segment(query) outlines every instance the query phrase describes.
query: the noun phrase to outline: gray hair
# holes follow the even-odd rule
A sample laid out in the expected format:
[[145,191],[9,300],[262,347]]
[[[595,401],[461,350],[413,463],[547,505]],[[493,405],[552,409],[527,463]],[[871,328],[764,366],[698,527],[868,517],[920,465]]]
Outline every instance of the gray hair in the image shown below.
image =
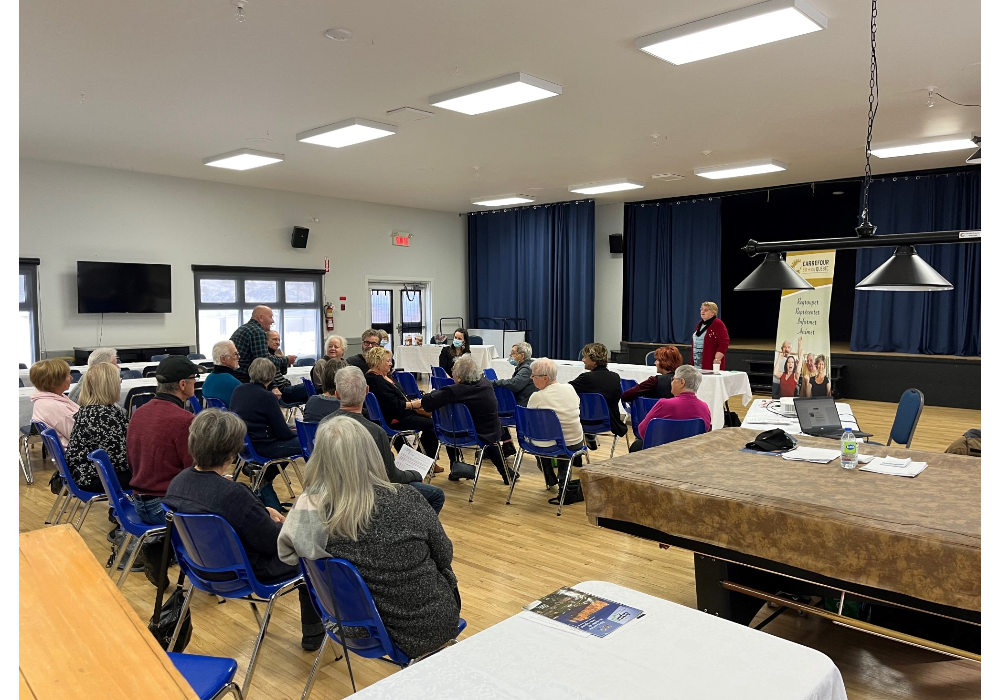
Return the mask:
[[701,371],[690,365],[681,365],[674,370],[675,378],[684,380],[686,389],[696,392],[700,386],[702,379]]
[[314,448],[306,467],[303,488],[312,498],[320,517],[331,537],[354,541],[370,527],[375,509],[375,489],[396,490],[397,486],[389,482],[383,461],[374,440],[368,430],[355,419],[347,416],[335,416],[323,420],[317,429]]
[[115,364],[115,359],[117,356],[117,352],[115,348],[107,347],[99,347],[90,353],[87,361],[88,367],[92,367],[99,363],[104,362],[112,364]]
[[231,340],[222,340],[213,345],[212,354],[213,363],[217,365],[221,364],[224,357],[231,355],[236,350],[235,345]]
[[341,348],[346,352],[348,344],[345,338],[341,336],[337,335],[330,335],[327,339],[324,348],[325,351],[329,349],[330,342],[335,339],[339,340]]
[[270,384],[274,379],[276,371],[275,364],[268,359],[262,357],[254,360],[250,365],[248,369],[248,373],[251,381],[265,385]]
[[364,401],[367,390],[367,382],[363,372],[352,364],[337,371],[336,378],[336,393],[340,400],[342,405],[351,407],[360,406]]
[[526,342],[522,342],[515,344],[516,353],[523,354],[525,361],[531,359],[532,353],[532,348],[530,344]]
[[476,383],[483,375],[474,357],[470,354],[465,354],[455,360],[453,367],[452,374],[455,381],[462,383]]
[[558,382],[558,367],[554,361],[548,358],[544,357],[534,361],[531,367],[532,374],[536,376],[547,376],[551,382]]
[[197,415],[189,426],[188,449],[196,465],[205,468],[216,468],[228,465],[244,447],[244,438],[247,431],[245,423],[234,413],[218,409],[204,409]]

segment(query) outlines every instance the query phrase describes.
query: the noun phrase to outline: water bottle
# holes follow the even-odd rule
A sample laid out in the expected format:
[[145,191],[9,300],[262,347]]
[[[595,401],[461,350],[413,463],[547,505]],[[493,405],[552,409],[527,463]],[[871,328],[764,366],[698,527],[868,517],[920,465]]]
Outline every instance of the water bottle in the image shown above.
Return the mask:
[[858,464],[857,439],[849,426],[843,434],[841,440],[842,447],[841,460],[841,466],[846,469],[856,469]]

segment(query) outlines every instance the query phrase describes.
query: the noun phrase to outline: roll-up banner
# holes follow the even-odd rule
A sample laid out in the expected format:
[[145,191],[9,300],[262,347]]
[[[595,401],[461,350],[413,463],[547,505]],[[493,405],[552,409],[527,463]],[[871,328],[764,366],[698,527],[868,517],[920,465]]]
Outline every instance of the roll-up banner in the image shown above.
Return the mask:
[[835,262],[835,250],[817,250],[787,254],[786,262],[815,288],[808,290],[784,290],[781,297],[773,374],[772,398],[800,396],[820,396],[833,395],[829,375],[830,355],[829,318]]

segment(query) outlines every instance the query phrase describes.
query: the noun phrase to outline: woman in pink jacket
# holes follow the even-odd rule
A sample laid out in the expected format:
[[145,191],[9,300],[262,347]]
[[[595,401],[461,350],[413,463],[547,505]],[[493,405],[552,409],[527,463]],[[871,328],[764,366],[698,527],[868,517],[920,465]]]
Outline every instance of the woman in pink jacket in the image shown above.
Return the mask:
[[37,391],[29,397],[33,403],[32,421],[40,421],[57,433],[64,448],[68,446],[70,436],[74,427],[75,415],[79,408],[77,404],[62,394],[69,389],[71,382],[69,365],[63,360],[49,359],[34,363],[30,369],[29,378]]

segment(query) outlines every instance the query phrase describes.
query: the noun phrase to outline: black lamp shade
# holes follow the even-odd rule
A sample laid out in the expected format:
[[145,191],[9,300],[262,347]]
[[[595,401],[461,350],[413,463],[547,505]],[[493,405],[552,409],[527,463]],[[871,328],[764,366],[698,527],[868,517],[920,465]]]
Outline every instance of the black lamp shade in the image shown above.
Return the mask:
[[954,286],[931,266],[920,258],[912,245],[898,246],[891,257],[856,286],[856,290],[867,291],[950,291]]
[[755,270],[736,287],[733,291],[765,291],[804,290],[813,289],[812,285],[803,278],[788,265],[786,261],[781,258],[781,253],[767,253],[765,259],[759,267]]

